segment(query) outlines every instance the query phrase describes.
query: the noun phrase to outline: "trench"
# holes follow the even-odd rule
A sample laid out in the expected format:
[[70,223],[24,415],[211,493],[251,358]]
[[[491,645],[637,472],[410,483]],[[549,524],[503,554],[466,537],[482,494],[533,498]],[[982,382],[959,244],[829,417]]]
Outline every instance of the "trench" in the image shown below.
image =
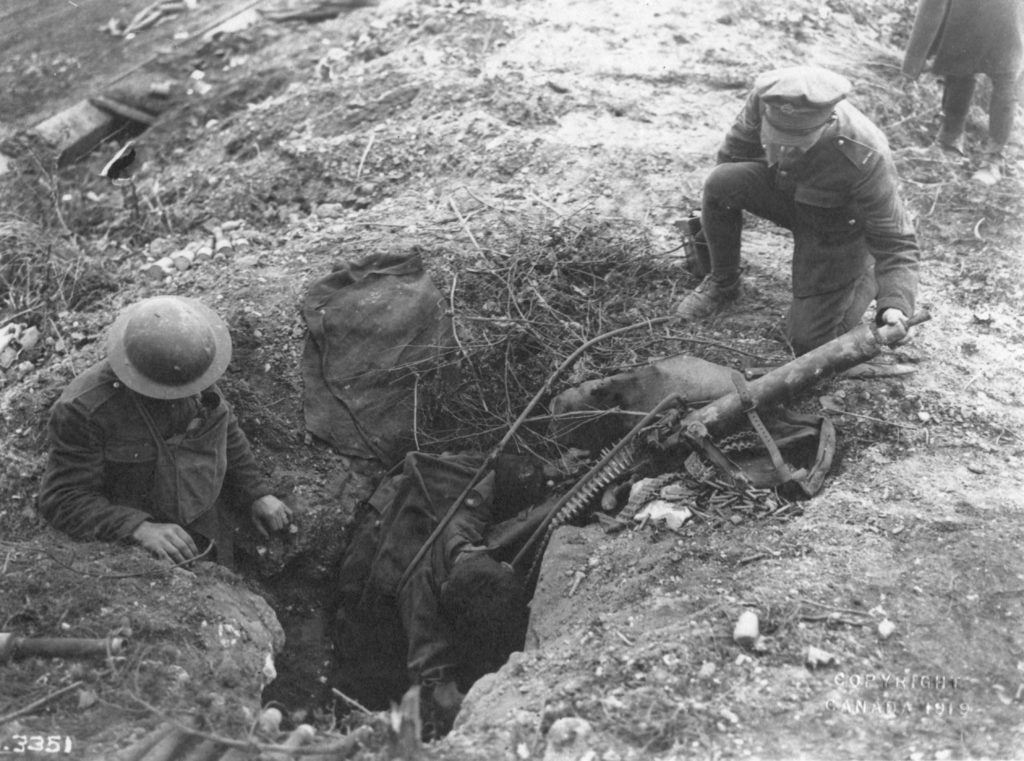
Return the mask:
[[[336,664],[330,634],[331,620],[326,602],[330,597],[332,580],[306,574],[285,572],[261,583],[262,591],[266,600],[275,612],[285,633],[285,646],[275,657],[277,677],[262,690],[261,701],[262,708],[277,707],[283,714],[282,728],[293,729],[301,723],[314,723],[318,714],[334,715],[339,719],[350,713],[354,707],[333,691]],[[494,672],[507,661],[507,657],[498,664],[473,663],[474,667],[485,673]],[[367,701],[366,707],[372,710],[385,710],[387,706]],[[524,628],[517,650],[522,650],[526,640]],[[368,659],[375,654],[366,651]]]
[[275,706],[281,709],[287,720],[294,724],[311,721],[315,710],[333,704],[329,680],[333,652],[329,640],[327,624],[327,611],[322,599],[328,583],[323,579],[311,578],[304,574],[283,573],[261,584],[265,598],[275,612],[285,633],[285,646],[275,658],[278,677],[264,688],[261,698],[263,707]]
[[[405,631],[395,599],[386,599],[383,606],[371,605],[368,619],[361,602],[350,618],[355,635],[345,640],[359,644],[360,657],[373,667],[353,666],[350,656],[336,657],[332,635],[334,594],[353,567],[342,570],[342,562],[352,557],[356,575],[362,572],[362,560],[368,557],[358,549],[373,546],[374,556],[399,551],[384,538],[396,536],[393,528],[383,535],[361,533],[360,528],[370,524],[359,511],[342,519],[345,524],[340,540],[325,547],[314,547],[292,558],[282,569],[259,582],[264,598],[274,611],[285,633],[285,645],[275,657],[277,676],[261,693],[263,707],[277,707],[290,723],[313,723],[317,714],[333,714],[339,718],[350,712],[354,705],[332,689],[337,686],[371,711],[386,710],[391,703],[398,703],[410,683],[407,674],[409,633]],[[432,623],[421,624],[431,639],[451,642],[454,658],[448,669],[464,695],[477,679],[504,666],[512,652],[525,649],[530,606],[536,587],[536,568],[522,565],[515,582],[499,570],[500,586],[486,586],[496,566],[484,561],[457,566],[470,571],[461,575],[462,585],[468,583],[474,593],[462,598],[462,606],[449,607],[440,588],[435,608],[420,608],[418,615],[444,622],[437,627]],[[485,538],[489,559],[510,565],[537,534],[538,526],[560,495],[539,464],[530,458],[511,457],[495,468],[494,497]],[[379,666],[381,684],[366,686]],[[396,501],[395,515],[407,514],[405,504]],[[374,589],[374,583],[359,579],[359,589]],[[456,576],[446,569],[442,590]],[[489,602],[491,596],[502,601],[497,607]],[[527,563],[534,554],[529,551],[523,553]],[[487,634],[476,637],[477,627]],[[454,610],[470,611],[462,617]]]

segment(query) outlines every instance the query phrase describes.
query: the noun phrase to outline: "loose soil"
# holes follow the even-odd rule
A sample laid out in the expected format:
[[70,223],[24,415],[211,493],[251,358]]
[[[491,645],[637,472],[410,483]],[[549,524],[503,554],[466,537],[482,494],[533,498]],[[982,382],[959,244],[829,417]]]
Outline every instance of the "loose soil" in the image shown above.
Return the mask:
[[[376,729],[357,755],[368,759],[394,753],[380,717],[352,714],[339,727],[322,699],[327,658],[318,613],[353,508],[380,473],[303,436],[299,367],[305,329],[297,309],[306,287],[336,260],[418,246],[453,313],[467,363],[461,392],[424,413],[423,448],[489,448],[571,349],[607,329],[665,315],[694,282],[683,271],[674,222],[699,205],[701,181],[754,76],[771,67],[808,61],[841,70],[856,84],[851,100],[881,125],[892,145],[923,248],[921,299],[934,317],[886,357],[917,368],[902,378],[825,381],[791,403],[802,410],[829,411],[839,430],[838,460],[821,494],[780,515],[722,511],[673,531],[649,525],[611,534],[597,524],[560,528],[544,558],[526,650],[472,689],[452,735],[422,750],[423,757],[459,759],[804,758],[1020,758],[1024,747],[1024,584],[1022,475],[1020,184],[1017,169],[991,189],[969,183],[985,123],[982,90],[969,127],[971,156],[953,163],[925,150],[935,129],[939,90],[933,79],[901,81],[898,64],[913,10],[894,0],[651,2],[387,2],[320,23],[261,24],[206,47],[208,93],[194,91],[141,137],[134,195],[97,177],[113,146],[58,173],[43,148],[19,139],[17,170],[4,178],[2,325],[38,326],[43,338],[3,369],[0,629],[30,636],[104,636],[128,628],[139,646],[128,661],[93,664],[33,659],[0,665],[0,717],[79,680],[85,685],[1,727],[0,733],[71,734],[81,758],[99,757],[167,717],[197,714],[221,737],[245,738],[267,674],[253,661],[227,680],[216,664],[224,643],[193,641],[217,612],[188,606],[207,589],[258,589],[274,608],[290,640],[276,660],[280,676],[262,696],[285,705],[288,725],[309,720],[325,738],[363,722]],[[122,306],[157,292],[197,295],[230,322],[237,351],[224,383],[265,470],[298,513],[299,535],[270,545],[251,539],[243,581],[212,568],[163,572],[135,549],[75,544],[42,526],[32,507],[45,459],[45,413],[65,383],[101,355],[105,328]],[[653,328],[594,348],[553,389],[684,351],[737,367],[780,363],[789,356],[780,327],[788,302],[789,236],[752,219],[744,236],[747,294],[710,325]],[[217,225],[236,241],[232,251],[157,281],[144,273],[146,264],[209,233]],[[755,652],[732,642],[733,624],[744,609],[758,610],[765,639]],[[537,429],[513,443],[569,466]],[[810,645],[835,657],[817,668],[805,664]],[[270,620],[255,651],[277,645]],[[110,585],[80,571],[131,576]],[[896,625],[887,639],[876,628],[884,619]]]

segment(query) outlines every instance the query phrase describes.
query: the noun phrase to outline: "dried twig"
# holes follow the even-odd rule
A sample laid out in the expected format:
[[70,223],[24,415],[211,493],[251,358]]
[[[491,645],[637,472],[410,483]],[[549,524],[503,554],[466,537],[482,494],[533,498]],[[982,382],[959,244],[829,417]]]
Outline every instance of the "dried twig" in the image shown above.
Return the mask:
[[483,256],[485,255],[469,227],[467,221],[458,207],[455,201],[454,197],[449,197],[448,201],[451,208],[458,218],[462,227],[478,252]]
[[289,753],[293,756],[308,755],[327,755],[336,754],[343,755],[350,752],[372,732],[371,727],[359,727],[343,738],[318,746],[294,747],[278,744],[259,743],[253,740],[240,740],[196,729],[168,716],[160,709],[133,693],[129,693],[133,699],[153,714],[161,717],[181,731],[191,736],[211,741],[227,747],[250,751]]
[[355,178],[355,182],[358,183],[361,177],[365,161],[374,143],[375,133],[371,132],[369,139],[360,159]]
[[367,715],[373,715],[374,712],[367,708],[358,701],[350,697],[336,688],[332,688],[332,693],[354,708]]
[[487,471],[492,467],[498,456],[511,441],[520,427],[543,397],[549,393],[555,381],[586,351],[592,346],[617,335],[668,322],[673,317],[661,317],[612,330],[601,334],[581,345],[548,376],[544,383],[511,426],[499,443],[492,449],[457,499],[452,504],[430,535],[421,546],[400,579],[398,589],[402,589],[413,571],[451,519]]
[[817,607],[842,613],[846,613],[859,616],[870,617],[869,613],[865,611],[850,609],[828,604],[821,603],[805,598],[800,598],[799,602]]
[[83,685],[83,681],[77,681],[69,685],[59,689],[40,699],[22,708],[2,716],[0,716],[0,726],[19,717],[30,713],[69,692]]
[[75,573],[91,577],[105,579],[117,579],[143,577],[155,574],[168,572],[177,568],[186,566],[207,556],[213,549],[215,545],[212,541],[209,546],[201,553],[195,557],[178,563],[167,565],[162,565],[143,571],[130,573],[114,574],[96,573],[78,568],[64,562],[48,550],[41,547],[34,548],[34,550],[47,556],[58,565]]

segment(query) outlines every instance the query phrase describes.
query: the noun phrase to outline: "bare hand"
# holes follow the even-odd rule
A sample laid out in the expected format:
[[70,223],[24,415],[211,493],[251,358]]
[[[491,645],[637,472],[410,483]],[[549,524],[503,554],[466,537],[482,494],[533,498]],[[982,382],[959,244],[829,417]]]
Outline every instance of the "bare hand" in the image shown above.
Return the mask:
[[905,324],[908,319],[907,315],[902,310],[895,308],[887,308],[882,312],[881,319],[883,323],[892,325],[899,324]]
[[191,536],[179,524],[144,521],[133,532],[132,537],[137,543],[157,557],[178,564],[187,562],[198,555],[198,550]]
[[269,537],[269,532],[275,532],[283,530],[290,524],[291,512],[287,505],[273,495],[265,495],[252,503],[251,512],[256,527],[264,537]]
[[886,308],[881,315],[881,321],[883,325],[898,325],[905,331],[905,335],[896,343],[903,343],[909,338],[914,328],[907,327],[908,316],[902,310],[895,308]]

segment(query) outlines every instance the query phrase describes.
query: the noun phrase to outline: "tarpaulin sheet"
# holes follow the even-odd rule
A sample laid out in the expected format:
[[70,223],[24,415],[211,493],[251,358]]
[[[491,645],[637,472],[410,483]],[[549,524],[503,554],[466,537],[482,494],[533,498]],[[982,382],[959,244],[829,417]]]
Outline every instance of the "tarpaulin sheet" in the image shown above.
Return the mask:
[[415,250],[399,254],[375,254],[359,262],[338,262],[330,274],[313,283],[303,300],[302,313],[309,330],[302,362],[306,430],[348,455],[376,459],[391,466],[414,446],[415,409],[418,380],[436,370],[455,341],[450,318],[445,312],[442,296],[424,269],[420,254]]

